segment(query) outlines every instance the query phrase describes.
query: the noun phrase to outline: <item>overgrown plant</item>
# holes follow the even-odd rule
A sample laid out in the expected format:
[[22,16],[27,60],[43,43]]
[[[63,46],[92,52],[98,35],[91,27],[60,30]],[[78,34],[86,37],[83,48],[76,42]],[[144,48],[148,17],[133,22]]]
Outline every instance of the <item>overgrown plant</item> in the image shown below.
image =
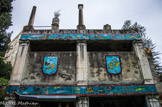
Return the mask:
[[7,49],[9,49],[8,43],[10,42],[11,33],[7,32],[7,30],[12,24],[11,20],[12,16],[11,18],[12,14],[11,16],[12,8],[13,8],[12,5],[13,0],[0,0],[0,83],[2,83],[3,84],[1,88],[0,89],[0,96],[1,94],[0,100],[4,100],[5,95],[4,86],[8,85],[8,80],[9,80],[12,68],[11,64],[9,63],[5,63],[4,60],[4,56]]
[[12,14],[11,16],[12,8],[13,8],[12,5],[13,0],[0,0],[0,77],[5,77],[3,78],[9,79],[10,75],[9,77],[11,70],[11,64],[7,63],[4,62],[4,56],[7,49],[9,49],[9,46],[8,45],[10,41],[11,33],[8,33],[7,30],[9,27],[10,26],[12,25],[11,19],[12,17],[11,18]]

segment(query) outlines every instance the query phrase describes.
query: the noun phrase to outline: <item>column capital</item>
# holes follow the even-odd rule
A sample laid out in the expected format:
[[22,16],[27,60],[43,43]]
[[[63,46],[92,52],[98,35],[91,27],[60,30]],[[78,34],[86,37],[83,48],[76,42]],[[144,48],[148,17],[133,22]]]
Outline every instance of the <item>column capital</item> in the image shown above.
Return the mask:
[[83,4],[78,4],[78,9],[83,9]]
[[143,45],[143,41],[142,40],[138,41],[137,40],[133,41],[133,44],[136,45]]
[[155,95],[157,94],[153,95],[147,95],[147,98],[149,99],[156,98],[154,99],[159,99],[159,95]]
[[31,42],[28,40],[24,40],[26,41],[22,40],[19,40],[19,45],[27,45]]

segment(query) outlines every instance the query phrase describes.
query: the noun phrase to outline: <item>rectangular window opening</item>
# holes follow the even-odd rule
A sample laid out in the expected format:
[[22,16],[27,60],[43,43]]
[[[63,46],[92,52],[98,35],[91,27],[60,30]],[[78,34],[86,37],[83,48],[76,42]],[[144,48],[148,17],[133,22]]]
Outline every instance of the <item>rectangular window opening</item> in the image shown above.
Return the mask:
[[87,43],[87,50],[88,52],[95,51],[132,51],[133,49],[132,43],[131,42],[129,43],[130,42],[126,43],[128,42],[124,43],[112,43],[114,42],[108,43],[101,43],[97,42],[99,43]]
[[59,51],[76,51],[76,43],[72,42],[63,42],[59,41],[61,42],[56,41],[58,42],[54,41],[31,41],[30,44],[30,49],[32,52],[36,52],[39,51],[37,52],[42,51],[52,51],[50,52]]

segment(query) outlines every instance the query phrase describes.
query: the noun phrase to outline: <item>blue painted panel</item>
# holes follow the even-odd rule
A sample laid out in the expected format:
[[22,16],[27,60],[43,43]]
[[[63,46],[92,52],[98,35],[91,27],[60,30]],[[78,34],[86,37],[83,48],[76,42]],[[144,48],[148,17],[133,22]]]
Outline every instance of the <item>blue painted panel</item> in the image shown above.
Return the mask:
[[106,56],[106,64],[108,73],[113,74],[117,74],[121,73],[122,69],[121,71],[121,67],[120,64],[121,66],[119,56]]
[[155,94],[156,92],[156,90],[155,85],[138,85],[120,86],[115,86],[109,85],[105,86],[99,85],[101,86],[62,86],[64,87],[58,86],[9,86],[7,89],[7,94],[11,95],[12,94],[16,92],[16,93],[20,94],[37,95],[104,95],[121,95],[138,94]]
[[95,40],[102,39],[112,39],[116,40],[121,39],[121,40],[130,39],[141,39],[141,35],[129,34],[113,34],[115,35],[111,34],[22,34],[20,39],[25,39],[23,40],[27,39],[32,40],[49,39],[68,39],[72,40],[83,39],[89,40],[88,39],[92,40],[95,39]]
[[48,75],[55,74],[57,71],[57,67],[58,57],[56,56],[45,56],[44,59],[43,69],[43,73],[44,73]]

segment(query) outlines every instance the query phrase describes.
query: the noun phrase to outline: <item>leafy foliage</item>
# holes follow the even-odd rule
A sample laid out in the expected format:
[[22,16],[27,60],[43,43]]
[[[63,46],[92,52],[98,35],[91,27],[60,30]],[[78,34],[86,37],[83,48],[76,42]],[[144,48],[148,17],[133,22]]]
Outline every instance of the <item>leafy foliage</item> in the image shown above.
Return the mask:
[[[6,63],[4,62],[4,58],[3,58],[7,49],[9,49],[8,43],[10,42],[11,33],[9,33],[6,31],[9,27],[10,26],[12,25],[11,19],[12,17],[11,18],[12,7],[13,9],[12,4],[13,0],[0,0],[0,83],[4,83],[2,84],[6,86],[8,85],[8,80],[9,80],[12,69],[12,67],[10,63]],[[5,95],[5,91],[3,90],[6,90],[2,87],[1,89],[0,87],[0,96],[1,94],[0,100],[4,100]]]
[[60,15],[60,10],[56,11],[54,13],[55,18],[58,18],[61,14]]
[[8,79],[6,79],[3,77],[0,78],[0,83],[4,83],[2,84],[6,86],[8,85]]
[[0,73],[0,77],[5,77],[3,78],[9,79],[10,78],[11,70],[12,72],[12,67],[10,62],[5,63],[2,57],[0,57],[0,68],[1,66]]
[[4,77],[5,79],[9,79],[12,68],[10,63],[6,63],[4,62],[4,58],[3,58],[7,49],[9,49],[8,43],[10,42],[11,33],[9,33],[6,31],[9,27],[10,26],[12,25],[11,19],[12,5],[13,0],[0,0],[0,77]]
[[123,27],[121,28],[124,30],[130,30],[138,32],[140,35],[145,36],[146,35],[145,31],[146,31],[145,27],[144,27],[140,25],[136,22],[133,24],[132,25],[131,20],[126,20],[124,23]]
[[9,27],[10,26],[12,25],[11,18],[12,4],[11,4],[13,0],[0,0],[0,56],[4,56],[5,52],[8,48],[8,44],[10,41],[11,33],[7,33],[6,31]]
[[3,57],[4,57],[6,50],[9,49],[8,43],[10,42],[10,38],[12,33],[8,33],[4,32],[1,33],[0,31],[0,56]]
[[[8,79],[6,79],[2,77],[0,78],[0,83],[2,83],[3,84],[3,87],[0,88],[0,101],[4,101],[5,98],[5,90],[6,90],[6,87],[8,85]],[[0,107],[3,107],[3,105],[0,105]],[[5,87],[4,87],[5,86]]]
[[158,76],[162,82],[162,66],[160,62],[160,58],[159,56],[161,53],[160,52],[155,50],[156,46],[157,45],[152,42],[151,38],[149,38],[147,37],[145,32],[146,30],[146,28],[136,23],[138,22],[133,23],[135,24],[133,24],[132,25],[130,20],[126,20],[124,23],[124,24],[122,28],[124,30],[132,30],[138,32],[142,37],[143,42],[145,50],[146,49],[151,49],[151,52],[153,57],[153,61],[155,69],[158,74]]

